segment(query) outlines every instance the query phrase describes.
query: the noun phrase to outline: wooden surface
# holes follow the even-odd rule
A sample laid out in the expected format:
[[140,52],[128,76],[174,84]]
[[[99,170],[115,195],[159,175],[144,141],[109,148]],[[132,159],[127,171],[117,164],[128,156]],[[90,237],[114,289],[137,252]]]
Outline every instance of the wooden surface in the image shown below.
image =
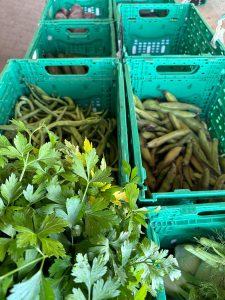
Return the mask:
[[[1,9],[0,28],[0,71],[4,66],[8,58],[21,58],[23,57],[37,27],[38,21],[40,17],[45,1],[46,0],[0,0]],[[205,18],[215,30],[218,18],[225,13],[225,0],[208,0],[206,6],[199,9]],[[225,20],[224,22],[224,28],[225,26]]]

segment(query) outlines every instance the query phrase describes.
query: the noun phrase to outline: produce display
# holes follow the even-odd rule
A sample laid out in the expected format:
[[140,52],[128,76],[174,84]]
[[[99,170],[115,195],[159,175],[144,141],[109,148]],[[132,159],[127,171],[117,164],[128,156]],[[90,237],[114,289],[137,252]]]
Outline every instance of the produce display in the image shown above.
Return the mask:
[[[212,47],[213,34],[193,5],[171,4],[151,4],[129,1],[125,5],[116,1],[65,1],[49,0],[46,4],[39,23],[39,27],[25,56],[31,59],[11,60],[0,77],[0,107],[2,115],[0,126],[0,300],[225,300],[225,244],[223,196],[225,189],[225,152],[223,131],[224,103],[224,75],[223,48],[220,43]],[[174,90],[183,91],[181,101],[172,93],[159,87],[169,88],[172,81]],[[138,98],[157,89],[158,98]],[[202,0],[191,0],[195,4],[204,4]],[[139,166],[132,167],[124,157]],[[138,92],[129,101],[133,90]],[[72,59],[88,57],[97,59]],[[40,87],[29,82],[40,83]],[[150,54],[157,54],[153,60]],[[152,194],[175,192],[168,194]],[[75,74],[83,76],[69,76]]]
[[[75,4],[69,9],[63,8],[58,11],[55,16],[55,19],[91,19],[96,18],[96,15],[90,12],[84,12],[82,7],[80,5],[76,4]],[[81,32],[83,31],[78,31]]]
[[166,292],[168,296],[168,300],[225,300],[225,246],[223,237],[219,237],[218,240],[203,237],[198,240],[198,245],[178,245],[175,249],[175,256],[178,262],[182,274],[178,281],[173,282],[169,279],[165,279],[165,284]]
[[[146,208],[138,208],[136,203],[139,192],[137,186],[137,168],[131,169],[130,165],[124,162],[124,170],[129,178],[129,183],[123,188],[112,185],[112,179],[104,158],[100,159],[97,154],[97,150],[88,139],[84,139],[83,151],[68,141],[60,142],[58,137],[50,130],[55,128],[51,124],[44,143],[40,145],[33,137],[42,136],[42,127],[35,128],[30,124],[15,119],[13,123],[19,131],[11,143],[4,135],[0,135],[0,176],[1,180],[0,191],[0,260],[1,264],[0,273],[0,299],[15,300],[23,300],[46,299],[50,300],[61,299],[71,300],[142,299],[156,295],[157,290],[162,288],[163,278],[169,275],[172,281],[180,276],[176,259],[165,250],[159,250],[158,246],[142,236],[142,226],[146,227]],[[72,108],[72,103],[67,99],[67,105]],[[63,100],[58,98],[64,109]],[[84,120],[87,125],[89,120]]]
[[179,102],[174,95],[167,91],[163,91],[166,101],[160,101],[156,99],[147,99],[143,102],[136,96],[134,96],[135,108],[137,118],[142,158],[147,175],[146,184],[149,188],[150,192],[169,192],[178,189],[189,189],[194,191],[201,190],[219,190],[225,188],[225,159],[224,155],[219,155],[218,146],[219,142],[217,138],[211,139],[206,123],[201,120],[199,116],[201,109],[195,105]]
[[[23,122],[27,128],[34,130],[40,127],[40,129],[34,132],[31,137],[34,146],[38,147],[45,143],[49,129],[58,136],[60,141],[69,140],[74,146],[78,146],[83,149],[84,140],[87,138],[91,140],[100,159],[104,155],[107,165],[111,167],[113,171],[117,171],[118,154],[117,145],[116,120],[107,116],[107,111],[97,111],[90,106],[81,108],[69,97],[56,97],[48,95],[47,93],[37,86],[29,84],[26,84],[30,91],[30,96],[21,96],[15,107],[15,112],[14,119]],[[14,138],[16,126],[12,124],[7,125],[1,125],[0,129],[5,130],[5,134],[12,140]]]

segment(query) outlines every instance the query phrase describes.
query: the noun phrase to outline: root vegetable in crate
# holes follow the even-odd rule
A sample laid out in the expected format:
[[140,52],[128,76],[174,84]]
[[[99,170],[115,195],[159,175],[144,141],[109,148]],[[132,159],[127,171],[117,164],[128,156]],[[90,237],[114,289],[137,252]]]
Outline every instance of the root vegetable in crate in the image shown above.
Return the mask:
[[[90,12],[85,13],[83,10],[83,9],[79,4],[75,4],[68,10],[64,8],[63,8],[58,11],[55,16],[55,19],[92,19],[96,18],[96,15]],[[76,31],[71,31],[74,32],[85,32],[83,31],[79,31],[79,29],[76,29]]]

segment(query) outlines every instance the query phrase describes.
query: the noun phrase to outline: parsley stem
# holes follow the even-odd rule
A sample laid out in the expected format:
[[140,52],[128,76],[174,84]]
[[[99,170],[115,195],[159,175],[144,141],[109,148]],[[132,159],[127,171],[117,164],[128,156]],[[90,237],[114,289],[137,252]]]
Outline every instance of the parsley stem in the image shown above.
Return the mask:
[[23,168],[19,181],[22,181],[23,177],[27,167],[28,157],[29,159],[29,153],[27,153],[25,161],[23,159],[24,164]]
[[0,281],[1,281],[7,277],[14,274],[14,273],[18,272],[23,269],[29,266],[42,260],[46,260],[44,259],[48,256],[43,256],[45,257],[40,257],[28,263],[27,264],[13,270],[9,272],[2,276],[0,276]]
[[82,201],[82,204],[85,199],[87,191],[89,186],[89,182],[88,182],[83,196],[82,199],[81,203]]
[[43,258],[40,269],[42,271],[44,264],[46,256],[44,257]]

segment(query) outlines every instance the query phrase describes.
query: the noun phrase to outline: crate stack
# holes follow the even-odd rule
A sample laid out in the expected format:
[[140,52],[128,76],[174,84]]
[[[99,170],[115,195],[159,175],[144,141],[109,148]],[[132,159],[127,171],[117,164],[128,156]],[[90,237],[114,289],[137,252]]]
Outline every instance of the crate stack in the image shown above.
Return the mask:
[[[146,180],[146,171],[143,166],[135,107],[133,98],[134,94],[142,100],[153,98],[162,99],[162,90],[170,91],[182,102],[194,104],[202,109],[201,118],[207,123],[211,136],[220,140],[220,152],[225,154],[225,56],[225,46],[219,41],[212,45],[214,33],[201,16],[196,6],[206,4],[205,0],[193,0],[189,3],[181,4],[174,0],[140,0],[136,1],[104,0],[47,0],[37,31],[23,60],[10,60],[0,78],[1,124],[7,124],[11,117],[14,106],[19,97],[27,92],[26,82],[38,85],[49,93],[61,96],[69,96],[82,106],[92,105],[95,109],[107,109],[110,115],[117,119],[117,126],[119,155],[120,183],[124,184],[126,177],[122,171],[122,160],[129,161],[132,166],[137,166],[141,180],[140,185],[139,205],[149,207],[147,235],[162,247],[172,249],[177,244],[188,242],[197,236],[210,234],[210,230],[220,230],[224,228],[225,220],[225,190],[216,190],[192,191],[188,189],[181,189],[170,192],[147,194]],[[63,8],[70,10],[75,3],[81,6],[84,18],[76,19],[55,19],[56,14]],[[166,300],[165,290],[158,293],[158,300]],[[162,208],[156,212],[152,209],[158,206]],[[79,71],[81,66],[83,71]]]
[[[195,237],[208,236],[213,232],[223,230],[225,219],[225,190],[207,190],[191,191],[191,187],[167,192],[154,192],[152,176],[146,181],[146,170],[143,164],[139,136],[139,130],[134,101],[134,94],[141,100],[152,99],[163,100],[164,96],[162,90],[169,91],[182,102],[196,105],[202,109],[200,117],[206,122],[212,138],[218,138],[220,142],[219,148],[221,153],[225,153],[224,142],[224,116],[225,95],[224,91],[225,83],[224,79],[225,61],[224,57],[225,49],[221,42],[217,40],[216,45],[211,44],[214,34],[206,23],[196,7],[192,4],[149,3],[132,4],[121,4],[117,6],[117,30],[119,38],[120,53],[123,58],[126,87],[127,102],[129,153],[131,162],[138,167],[141,179],[139,205],[152,209],[160,205],[160,211],[148,213],[148,237],[164,248],[173,250],[177,245],[193,241]],[[163,289],[158,293],[157,300],[163,300],[168,299]],[[158,166],[154,166],[148,175],[153,175]]]

